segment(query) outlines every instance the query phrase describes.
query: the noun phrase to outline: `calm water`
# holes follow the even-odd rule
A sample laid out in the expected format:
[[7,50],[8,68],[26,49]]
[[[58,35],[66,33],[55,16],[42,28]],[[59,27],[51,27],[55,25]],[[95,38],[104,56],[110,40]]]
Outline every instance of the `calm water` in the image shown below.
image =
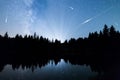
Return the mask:
[[92,78],[97,76],[99,74],[96,72],[92,72],[92,71],[90,67],[91,66],[81,65],[73,65],[68,62],[69,63],[65,63],[65,62],[62,58],[61,60],[56,66],[54,62],[55,61],[50,61],[47,65],[40,68],[39,67],[35,68],[33,72],[32,71],[31,69],[26,69],[25,67],[24,71],[21,67],[19,69],[13,70],[11,65],[6,65],[3,70],[4,71],[0,72],[0,80],[90,80]]

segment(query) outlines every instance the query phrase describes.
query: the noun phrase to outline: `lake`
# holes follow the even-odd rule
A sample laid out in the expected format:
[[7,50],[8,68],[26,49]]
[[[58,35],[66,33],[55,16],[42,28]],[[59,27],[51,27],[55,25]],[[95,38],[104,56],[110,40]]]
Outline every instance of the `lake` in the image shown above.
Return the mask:
[[70,63],[68,62],[70,61],[66,62],[62,59],[56,64],[55,63],[55,62],[51,60],[44,66],[43,66],[40,68],[39,66],[35,67],[32,67],[32,69],[24,67],[26,68],[23,69],[21,65],[18,69],[14,69],[13,71],[12,65],[6,65],[2,71],[0,73],[0,80],[90,80],[98,75],[98,72],[94,72],[92,71],[90,66],[86,65],[73,65]]

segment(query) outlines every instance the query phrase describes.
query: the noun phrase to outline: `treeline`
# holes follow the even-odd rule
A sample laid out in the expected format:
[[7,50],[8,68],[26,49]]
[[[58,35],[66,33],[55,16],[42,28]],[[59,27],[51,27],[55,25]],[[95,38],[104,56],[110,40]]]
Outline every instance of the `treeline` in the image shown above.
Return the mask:
[[40,67],[43,66],[48,63],[49,60],[54,60],[56,64],[60,61],[61,58],[65,60],[66,61],[68,61],[73,64],[85,64],[90,65],[93,70],[100,71],[104,71],[106,72],[110,70],[115,66],[119,66],[120,56],[120,32],[116,30],[114,26],[109,27],[106,25],[104,25],[104,29],[98,32],[97,31],[95,32],[89,33],[89,36],[85,38],[80,38],[76,39],[72,38],[69,40],[67,40],[63,43],[62,44],[59,40],[51,41],[47,38],[43,38],[41,35],[40,37],[34,33],[34,35],[27,35],[23,36],[18,34],[14,37],[13,38],[9,37],[8,33],[6,32],[4,36],[0,35],[0,70],[2,70],[5,65],[8,64],[12,64],[13,68],[13,69],[18,68],[21,64],[24,69],[25,66],[29,68],[30,67],[35,68],[33,67],[39,64]]
[[90,56],[94,57],[93,56],[97,57],[104,56],[110,56],[119,55],[120,51],[120,32],[115,30],[115,29],[112,25],[109,29],[107,25],[105,25],[102,31],[98,32],[89,33],[89,34],[88,38],[80,38],[76,39],[72,38],[71,39],[67,41],[67,40],[63,43],[57,40],[53,41],[51,41],[47,38],[40,37],[36,35],[36,33],[33,34],[35,35],[28,35],[22,36],[18,34],[13,38],[9,37],[7,31],[4,36],[0,35],[0,55],[3,57],[14,58],[12,57],[19,59],[19,58],[24,59],[28,59],[29,61],[29,58],[35,60],[33,59],[42,58],[67,58],[75,56],[82,56],[86,57]]
[[9,37],[8,33],[6,32],[4,36],[0,35],[0,70],[1,72],[6,64],[11,64],[13,68],[14,69],[18,69],[21,65],[23,69],[26,68],[24,67],[32,69],[34,72],[34,68],[38,67],[37,66],[41,67],[46,65],[49,61],[50,60],[54,60],[56,65],[60,60],[60,59],[64,59],[67,63],[68,60],[71,64],[78,64],[82,65],[83,64],[90,65],[92,69],[93,70],[99,72],[104,72],[105,78],[108,74],[108,79],[109,77],[108,73],[116,75],[119,73],[116,73],[117,69],[120,65],[119,63],[120,59],[120,32],[116,30],[114,26],[109,27],[106,25],[105,24],[103,30],[96,32],[89,33],[89,36],[85,38],[80,38],[76,39],[72,38],[69,40],[67,40],[63,43],[62,44],[59,40],[51,41],[47,38],[45,38],[41,36],[40,37],[34,33],[34,35],[27,35],[23,36],[18,34],[14,37]]

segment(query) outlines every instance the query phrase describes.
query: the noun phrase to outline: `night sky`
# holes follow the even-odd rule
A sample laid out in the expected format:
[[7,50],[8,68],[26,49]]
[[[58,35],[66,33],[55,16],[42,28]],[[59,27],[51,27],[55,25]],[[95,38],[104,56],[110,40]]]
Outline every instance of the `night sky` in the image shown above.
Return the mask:
[[38,35],[52,39],[57,39],[63,41],[66,39],[82,37],[84,37],[88,36],[88,33],[91,32],[98,31],[102,29],[103,29],[104,24],[105,24],[109,25],[107,26],[114,25],[117,30],[120,30],[119,23],[120,25],[120,0],[0,0],[0,34],[4,35],[5,32],[9,32],[8,33],[11,37],[16,35],[17,33],[23,35],[28,34],[33,35],[35,31]]

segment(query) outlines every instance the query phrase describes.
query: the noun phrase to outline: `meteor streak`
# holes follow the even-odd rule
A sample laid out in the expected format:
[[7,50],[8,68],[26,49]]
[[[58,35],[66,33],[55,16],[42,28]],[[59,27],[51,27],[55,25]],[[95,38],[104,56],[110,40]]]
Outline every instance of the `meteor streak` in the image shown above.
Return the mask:
[[74,10],[74,8],[72,7],[68,7],[72,10]]
[[111,10],[113,7],[112,5],[111,7],[110,7],[106,9],[100,13],[94,16],[87,19],[78,25],[79,26],[75,28],[77,29],[74,29],[74,32],[78,32],[76,31],[80,29],[79,28],[85,24],[86,24],[99,17]]
[[86,20],[82,23],[80,24],[85,24],[91,21],[93,18],[90,18]]
[[81,25],[83,25],[87,23],[100,16],[106,13],[113,8],[111,7],[107,9],[99,14],[88,19],[81,23]]
[[7,17],[5,20],[5,23],[9,22],[8,21]]

